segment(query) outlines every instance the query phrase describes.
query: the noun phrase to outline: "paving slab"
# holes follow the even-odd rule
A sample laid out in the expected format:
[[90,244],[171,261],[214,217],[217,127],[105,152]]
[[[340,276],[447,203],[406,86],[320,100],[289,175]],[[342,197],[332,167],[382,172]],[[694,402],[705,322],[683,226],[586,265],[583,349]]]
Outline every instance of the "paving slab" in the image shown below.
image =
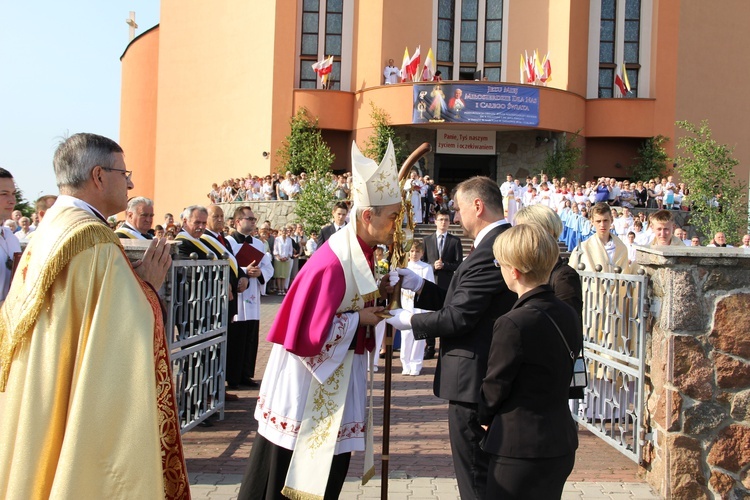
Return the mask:
[[[432,395],[432,381],[437,360],[426,360],[420,376],[402,376],[397,354],[393,361],[393,381],[390,450],[389,498],[413,500],[425,499],[454,500],[459,499],[448,438],[447,403]],[[258,393],[256,389],[242,389],[234,392],[241,398],[235,402],[228,402],[224,420],[211,419],[212,427],[199,427],[182,436],[194,499],[222,500],[228,498],[236,498],[257,427],[253,414]],[[563,499],[658,499],[650,487],[639,479],[637,465],[622,454],[586,430],[580,430],[576,463],[563,492]],[[380,478],[377,474],[365,487],[360,484],[363,470],[363,454],[355,453],[352,458],[349,474],[340,498],[361,500],[380,497]],[[281,302],[281,297],[267,296],[262,298],[260,340],[256,378],[261,379],[271,347],[265,337]],[[375,375],[375,425],[376,471],[380,471],[379,453],[382,445],[382,413],[384,360],[380,360],[381,368]]]

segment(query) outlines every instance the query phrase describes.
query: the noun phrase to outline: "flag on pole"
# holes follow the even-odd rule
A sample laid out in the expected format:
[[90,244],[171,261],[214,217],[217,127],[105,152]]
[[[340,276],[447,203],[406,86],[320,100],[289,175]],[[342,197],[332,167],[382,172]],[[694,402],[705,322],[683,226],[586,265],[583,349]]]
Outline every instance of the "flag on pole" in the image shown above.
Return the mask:
[[549,59],[549,52],[545,56],[541,65],[542,67],[541,74],[539,78],[545,84],[551,80],[551,63]]
[[420,46],[418,46],[414,54],[412,55],[407,64],[407,73],[410,78],[414,81],[418,81],[418,77],[417,73],[419,69],[420,63]]
[[624,97],[630,92],[630,86],[625,67],[623,62],[617,69],[615,75],[614,82],[615,86],[619,89],[621,96]]
[[430,48],[426,57],[423,68],[421,78],[424,81],[430,81],[433,79],[435,72],[435,58],[431,48]]
[[333,67],[333,56],[328,57],[311,65],[316,74],[320,77],[322,85],[325,88],[328,79]]
[[541,78],[543,74],[542,66],[537,49],[535,49],[534,54],[534,64],[535,74],[537,78],[537,79],[541,80]]
[[529,58],[527,51],[526,53],[526,63],[527,83],[533,84],[536,80],[536,75],[534,67],[533,59]]
[[404,56],[402,62],[401,71],[400,69],[401,82],[406,82],[409,76],[408,73],[408,66],[410,58],[408,51],[408,48],[405,48]]
[[313,64],[312,65],[312,69],[321,77],[328,74],[332,71],[333,61],[333,56],[328,57],[324,59]]

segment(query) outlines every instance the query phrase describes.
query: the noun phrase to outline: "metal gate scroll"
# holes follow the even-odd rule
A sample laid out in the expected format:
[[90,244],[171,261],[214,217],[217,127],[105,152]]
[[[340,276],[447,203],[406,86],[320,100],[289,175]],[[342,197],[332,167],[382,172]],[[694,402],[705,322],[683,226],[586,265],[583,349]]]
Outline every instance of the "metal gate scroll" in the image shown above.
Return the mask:
[[226,347],[228,319],[228,308],[229,266],[226,260],[174,260],[169,272],[166,287],[167,317],[166,330],[170,351],[180,424],[183,433],[191,429],[217,412],[223,420],[225,385]]
[[644,395],[644,384],[646,337],[646,309],[647,277],[643,275],[633,275],[579,271],[583,292],[583,323],[584,351],[588,367],[589,383],[582,400],[572,402],[572,410],[575,418],[580,424],[636,462],[640,464],[645,437],[643,422],[645,400]]

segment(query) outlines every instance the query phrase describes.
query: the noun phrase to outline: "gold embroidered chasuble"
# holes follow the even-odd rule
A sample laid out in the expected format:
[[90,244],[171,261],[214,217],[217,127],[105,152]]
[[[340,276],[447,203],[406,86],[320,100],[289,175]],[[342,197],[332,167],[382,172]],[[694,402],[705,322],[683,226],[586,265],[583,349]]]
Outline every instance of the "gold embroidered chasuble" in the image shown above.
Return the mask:
[[24,253],[7,299],[0,312],[0,412],[4,420],[0,430],[0,497],[10,499],[76,498],[130,499],[135,498],[189,498],[189,489],[179,431],[167,346],[158,299],[152,288],[135,275],[114,232],[83,209],[53,205]]

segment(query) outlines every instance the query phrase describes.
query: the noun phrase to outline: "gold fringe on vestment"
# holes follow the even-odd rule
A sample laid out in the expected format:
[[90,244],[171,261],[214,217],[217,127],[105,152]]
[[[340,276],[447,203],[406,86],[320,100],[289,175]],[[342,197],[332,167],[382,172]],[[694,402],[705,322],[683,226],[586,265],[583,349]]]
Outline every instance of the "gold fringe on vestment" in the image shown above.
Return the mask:
[[286,486],[282,490],[282,495],[292,500],[323,500],[325,497],[312,494],[307,492],[301,491]]
[[[61,271],[68,265],[73,257],[97,244],[106,243],[114,243],[120,246],[119,239],[110,228],[100,223],[87,219],[73,224],[62,234],[69,233],[67,237],[60,238],[55,241],[37,275],[28,275],[30,258],[37,247],[43,244],[40,239],[39,245],[33,245],[38,241],[34,239],[23,255],[8,295],[0,311],[0,393],[5,391],[12,361],[18,348],[27,341],[43,305],[48,291]],[[18,320],[11,324],[11,315]],[[29,287],[24,286],[29,283]]]

